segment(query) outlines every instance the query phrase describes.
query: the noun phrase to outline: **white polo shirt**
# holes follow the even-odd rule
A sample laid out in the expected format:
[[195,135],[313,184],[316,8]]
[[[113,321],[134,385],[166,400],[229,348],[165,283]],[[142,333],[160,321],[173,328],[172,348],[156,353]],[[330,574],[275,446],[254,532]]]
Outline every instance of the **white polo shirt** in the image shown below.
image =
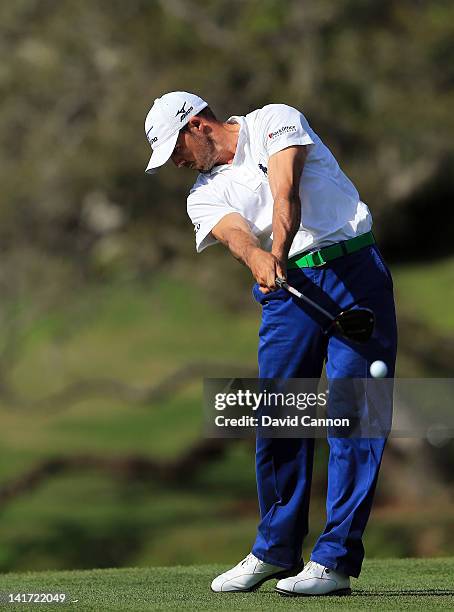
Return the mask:
[[301,223],[292,243],[289,256],[345,240],[369,231],[372,225],[372,219],[368,207],[360,199],[358,192],[353,184],[342,171],[333,155],[309,125],[304,115],[292,107],[282,104],[271,104],[243,116],[233,116],[227,121],[239,123],[240,128],[237,147],[232,164],[215,166],[210,172],[200,173],[187,199],[187,211],[195,227],[197,253],[217,242],[210,231],[225,215],[235,212],[240,213],[249,223],[252,231],[259,239],[263,249],[270,251],[272,244],[272,227],[273,199],[267,176],[268,161],[270,156],[292,145],[304,145],[309,148],[300,182]]

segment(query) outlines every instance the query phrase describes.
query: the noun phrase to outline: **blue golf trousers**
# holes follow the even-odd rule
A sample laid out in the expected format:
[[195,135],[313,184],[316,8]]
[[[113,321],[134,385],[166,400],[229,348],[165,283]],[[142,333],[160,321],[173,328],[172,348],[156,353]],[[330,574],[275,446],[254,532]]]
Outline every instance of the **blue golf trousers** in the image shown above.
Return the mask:
[[[335,315],[342,309],[360,307],[372,308],[377,319],[371,340],[364,344],[353,343],[337,335],[325,335],[322,329],[327,327],[326,317],[282,289],[263,295],[255,284],[253,291],[255,299],[262,305],[262,321],[259,334],[259,374],[261,378],[320,378],[325,360],[327,379],[370,378],[369,367],[374,360],[383,360],[388,366],[388,377],[394,377],[397,342],[397,333],[392,278],[377,246],[373,245],[315,268],[288,270],[288,282]],[[301,558],[303,540],[308,532],[308,518],[314,447],[314,438],[266,438],[256,437],[256,475],[261,518],[252,552],[262,561],[285,568],[292,568]],[[370,513],[387,434],[380,437],[345,438],[328,436],[329,450],[326,525],[311,554],[311,559],[329,568],[354,577],[359,575],[364,555],[362,538]]]

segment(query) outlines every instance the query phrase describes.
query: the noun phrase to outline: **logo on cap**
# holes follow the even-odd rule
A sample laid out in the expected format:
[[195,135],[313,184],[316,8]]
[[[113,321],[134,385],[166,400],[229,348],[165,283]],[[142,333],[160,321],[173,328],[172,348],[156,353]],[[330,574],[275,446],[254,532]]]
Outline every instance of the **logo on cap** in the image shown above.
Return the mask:
[[181,122],[184,120],[193,109],[194,107],[192,106],[191,105],[187,111],[185,108],[187,102],[185,101],[183,105],[180,110],[178,110],[175,116],[176,117],[178,117],[181,113],[180,122]]
[[150,126],[146,134],[147,138],[149,141],[150,145],[154,144],[158,139],[158,137],[157,136],[153,137],[151,137],[150,133],[154,126]]

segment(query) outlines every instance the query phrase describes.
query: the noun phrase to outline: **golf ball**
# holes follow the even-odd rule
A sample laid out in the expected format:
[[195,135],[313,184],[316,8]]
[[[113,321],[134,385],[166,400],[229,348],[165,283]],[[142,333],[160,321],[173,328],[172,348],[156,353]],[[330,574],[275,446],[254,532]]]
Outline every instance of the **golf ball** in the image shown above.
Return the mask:
[[383,361],[379,360],[377,360],[372,363],[370,367],[370,373],[372,377],[377,378],[381,378],[386,377],[388,370],[386,365]]

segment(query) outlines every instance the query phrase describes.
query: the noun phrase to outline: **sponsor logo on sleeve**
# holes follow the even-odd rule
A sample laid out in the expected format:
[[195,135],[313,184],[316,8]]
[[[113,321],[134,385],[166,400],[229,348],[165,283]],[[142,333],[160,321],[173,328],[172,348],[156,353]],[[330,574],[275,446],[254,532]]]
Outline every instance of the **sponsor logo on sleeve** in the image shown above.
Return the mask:
[[190,106],[186,111],[186,108],[185,107],[187,102],[185,101],[182,107],[177,112],[175,116],[176,117],[178,117],[180,114],[180,122],[182,122],[188,115],[193,109],[193,106]]
[[287,125],[289,126],[284,126],[275,131],[268,134],[268,138],[271,140],[284,134],[292,133],[293,132],[297,131],[297,127],[294,125]]
[[201,225],[200,223],[196,223],[195,225],[194,223],[194,231],[197,235],[197,233],[200,229]]
[[266,177],[267,175],[267,167],[263,166],[260,162],[258,165],[259,169],[263,172]]

